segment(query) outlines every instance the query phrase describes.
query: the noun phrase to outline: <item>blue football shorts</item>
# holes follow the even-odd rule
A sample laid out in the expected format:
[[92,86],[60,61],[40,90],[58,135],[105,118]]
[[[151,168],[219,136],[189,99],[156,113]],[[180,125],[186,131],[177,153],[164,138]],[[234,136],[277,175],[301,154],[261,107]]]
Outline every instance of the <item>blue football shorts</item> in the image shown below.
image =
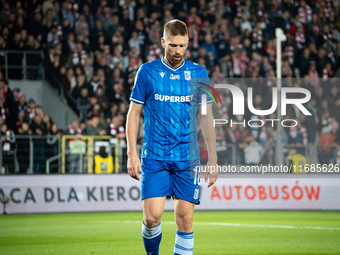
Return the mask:
[[141,167],[143,172],[141,178],[141,200],[154,197],[175,196],[176,198],[191,202],[198,204],[200,203],[200,183],[199,160],[181,161],[162,161],[145,158],[142,159]]

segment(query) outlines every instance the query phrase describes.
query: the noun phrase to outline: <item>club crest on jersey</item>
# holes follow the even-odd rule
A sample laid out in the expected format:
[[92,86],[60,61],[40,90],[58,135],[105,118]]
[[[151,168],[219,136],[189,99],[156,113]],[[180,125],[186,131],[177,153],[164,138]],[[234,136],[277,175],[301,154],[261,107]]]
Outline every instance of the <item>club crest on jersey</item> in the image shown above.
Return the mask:
[[180,79],[180,76],[178,75],[171,74],[170,79],[175,80],[176,79]]
[[165,72],[160,72],[161,77],[163,78],[165,74]]
[[191,76],[190,71],[184,71],[185,76],[185,80],[191,80]]

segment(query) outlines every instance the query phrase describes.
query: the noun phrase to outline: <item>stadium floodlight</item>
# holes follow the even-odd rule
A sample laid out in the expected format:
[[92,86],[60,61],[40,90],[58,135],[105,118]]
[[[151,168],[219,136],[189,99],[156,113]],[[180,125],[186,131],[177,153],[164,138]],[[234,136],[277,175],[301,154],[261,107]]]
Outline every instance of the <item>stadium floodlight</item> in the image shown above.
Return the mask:
[[[281,79],[282,77],[281,73],[282,71],[281,48],[281,44],[282,42],[287,40],[287,39],[281,28],[277,28],[275,29],[276,41],[277,50],[276,63],[276,70],[277,84],[278,102],[277,113],[277,117],[281,123],[281,87],[282,83]],[[281,139],[282,135],[281,125],[277,125],[277,133],[276,154],[276,164],[278,165],[282,165],[283,163],[283,152],[282,143]]]
[[3,197],[2,195],[0,201],[3,205],[3,215],[6,215],[7,214],[6,209],[6,204],[10,202],[11,200],[11,196],[7,195],[3,195]]

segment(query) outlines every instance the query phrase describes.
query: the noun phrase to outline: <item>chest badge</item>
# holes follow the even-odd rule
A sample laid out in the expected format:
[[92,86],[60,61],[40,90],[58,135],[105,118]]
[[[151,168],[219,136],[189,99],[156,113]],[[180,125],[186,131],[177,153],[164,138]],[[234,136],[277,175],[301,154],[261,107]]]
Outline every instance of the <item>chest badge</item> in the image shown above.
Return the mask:
[[185,80],[191,80],[191,75],[190,71],[184,71],[185,76]]

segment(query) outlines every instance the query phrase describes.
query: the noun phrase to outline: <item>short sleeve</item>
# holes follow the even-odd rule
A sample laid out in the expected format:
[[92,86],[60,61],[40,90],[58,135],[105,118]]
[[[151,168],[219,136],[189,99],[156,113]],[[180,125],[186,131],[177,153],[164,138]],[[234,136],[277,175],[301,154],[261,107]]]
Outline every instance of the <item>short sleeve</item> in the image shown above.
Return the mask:
[[134,88],[133,89],[129,100],[139,104],[143,104],[144,106],[147,96],[147,81],[148,83],[147,75],[145,71],[145,67],[143,64],[139,69],[136,75],[135,80]]

